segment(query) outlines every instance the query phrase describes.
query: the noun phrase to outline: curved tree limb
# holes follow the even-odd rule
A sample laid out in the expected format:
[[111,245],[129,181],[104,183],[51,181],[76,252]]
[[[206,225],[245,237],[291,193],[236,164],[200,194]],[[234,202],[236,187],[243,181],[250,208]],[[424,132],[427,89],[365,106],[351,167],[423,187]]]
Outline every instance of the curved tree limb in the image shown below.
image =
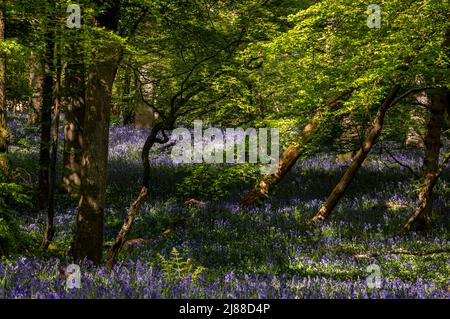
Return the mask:
[[413,168],[403,163],[396,158],[388,149],[384,149],[386,152],[396,163],[402,167],[406,168],[416,179],[419,179],[420,177],[414,170]]
[[428,205],[431,199],[431,194],[434,187],[437,181],[442,174],[446,168],[450,161],[450,151],[445,156],[443,161],[439,168],[439,170],[435,173],[430,173],[425,175],[425,180],[421,191],[419,195],[419,205],[416,209],[414,213],[410,216],[403,229],[403,235],[411,230],[412,226],[416,221],[423,213]]
[[126,238],[131,229],[131,227],[138,212],[143,202],[147,199],[148,195],[148,187],[142,187],[139,195],[135,201],[133,202],[128,211],[126,219],[122,227],[117,236],[116,240],[111,249],[107,258],[107,268],[111,270],[114,266],[117,261],[117,258],[126,241]]
[[[149,193],[150,168],[149,155],[151,149],[155,143],[162,144],[166,143],[169,139],[165,132],[161,123],[159,123],[153,128],[144,145],[141,156],[143,165],[143,178],[141,190],[138,196],[129,208],[127,213],[127,217],[118,234],[116,240],[111,249],[108,255],[106,264],[108,269],[112,269],[116,263],[120,252],[124,245],[133,223],[138,213],[140,208],[147,198]],[[159,132],[162,132],[163,138],[158,137]]]
[[[296,163],[302,154],[302,146],[308,143],[315,134],[320,124],[321,114],[319,111],[314,117],[310,123],[306,125],[295,141],[284,151],[279,160],[278,170],[273,174],[268,174],[262,177],[256,186],[244,198],[241,202],[241,207],[249,207],[259,205],[267,198],[270,193]],[[348,99],[356,88],[351,88],[341,93],[326,103],[328,110],[334,110],[340,108],[342,105],[342,100]]]
[[386,113],[393,106],[396,97],[400,89],[401,85],[394,85],[384,102],[381,106],[365,139],[361,147],[358,151],[349,167],[339,181],[329,196],[327,200],[321,207],[310,223],[317,225],[323,222],[331,213],[342,197],[358,171],[372,149],[381,133],[383,126]]

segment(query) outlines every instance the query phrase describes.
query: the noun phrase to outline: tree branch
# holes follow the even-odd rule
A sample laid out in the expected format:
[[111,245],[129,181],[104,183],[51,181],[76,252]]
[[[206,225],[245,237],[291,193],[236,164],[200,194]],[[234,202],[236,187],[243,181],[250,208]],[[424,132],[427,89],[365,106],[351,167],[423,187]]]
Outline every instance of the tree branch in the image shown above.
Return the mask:
[[391,106],[394,106],[399,103],[399,102],[407,97],[412,94],[415,93],[427,90],[433,89],[435,87],[423,87],[419,88],[412,88],[407,91],[394,100]]
[[388,149],[385,149],[385,150],[392,159],[399,165],[407,169],[414,175],[416,179],[420,179],[421,177],[409,166],[401,162],[396,158],[394,156]]
[[367,259],[373,257],[377,257],[389,255],[405,255],[422,256],[426,256],[436,254],[443,254],[450,253],[450,248],[445,248],[441,249],[437,249],[429,251],[421,252],[416,252],[412,251],[402,250],[383,252],[376,252],[372,253],[362,254],[352,255],[356,259]]

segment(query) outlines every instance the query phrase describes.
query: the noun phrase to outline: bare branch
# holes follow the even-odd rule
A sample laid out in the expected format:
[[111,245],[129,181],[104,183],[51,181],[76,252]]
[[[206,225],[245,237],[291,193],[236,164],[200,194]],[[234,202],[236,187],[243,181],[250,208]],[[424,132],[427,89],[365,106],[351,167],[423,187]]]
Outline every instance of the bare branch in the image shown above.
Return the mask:
[[407,169],[414,175],[416,179],[420,179],[421,177],[409,166],[401,162],[387,149],[385,149],[386,153],[399,165]]
[[404,93],[394,100],[391,106],[391,107],[394,106],[407,97],[412,94],[432,89],[435,87],[421,87],[419,88],[414,88],[410,89]]

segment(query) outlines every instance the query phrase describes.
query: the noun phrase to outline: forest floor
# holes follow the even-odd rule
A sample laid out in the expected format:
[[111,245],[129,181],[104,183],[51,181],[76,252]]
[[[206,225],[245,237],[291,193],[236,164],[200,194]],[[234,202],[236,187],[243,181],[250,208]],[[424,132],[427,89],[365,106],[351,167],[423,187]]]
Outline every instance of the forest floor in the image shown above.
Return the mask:
[[[332,152],[320,153],[299,162],[263,208],[243,212],[239,209],[238,201],[251,182],[236,181],[227,197],[219,201],[197,198],[209,202],[205,207],[186,207],[185,199],[177,195],[177,185],[189,172],[189,167],[172,165],[166,152],[152,151],[152,167],[151,196],[142,208],[129,238],[139,240],[122,254],[119,262],[112,272],[86,263],[81,265],[81,289],[67,289],[58,269],[71,263],[68,254],[75,224],[76,202],[61,193],[57,196],[56,237],[47,253],[32,251],[0,261],[0,298],[329,298],[450,298],[450,173],[446,172],[437,186],[434,203],[434,229],[428,233],[412,233],[406,236],[398,235],[417,202],[416,181],[408,170],[398,165],[388,155],[380,154],[379,147],[360,172],[334,213],[324,225],[315,229],[307,227],[307,221],[312,217],[340,177],[346,164],[338,161]],[[127,208],[138,193],[141,173],[140,153],[147,131],[116,125],[111,128],[108,200],[105,231],[106,252],[122,224]],[[16,145],[11,151],[13,165],[20,168],[20,183],[35,187],[38,150],[36,129],[26,129],[19,117],[9,123]],[[45,225],[45,217],[29,209],[16,212],[21,215],[22,227],[39,244]],[[416,150],[393,151],[398,160],[419,172],[423,155]],[[380,287],[371,288],[366,284],[379,275]],[[371,275],[368,271],[369,265],[378,265],[380,272]],[[446,249],[446,253],[426,253]],[[211,180],[198,181],[207,185]],[[416,254],[401,254],[407,250]]]

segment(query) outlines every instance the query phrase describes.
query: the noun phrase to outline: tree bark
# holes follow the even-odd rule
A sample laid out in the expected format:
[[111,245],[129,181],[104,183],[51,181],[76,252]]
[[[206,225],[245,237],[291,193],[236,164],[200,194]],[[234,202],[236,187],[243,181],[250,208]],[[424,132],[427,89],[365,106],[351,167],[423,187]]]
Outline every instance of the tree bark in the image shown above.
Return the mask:
[[[107,170],[112,87],[116,75],[121,53],[119,45],[106,40],[96,49],[97,53],[89,67],[86,95],[86,110],[84,119],[83,140],[82,144],[83,150],[81,172],[81,185],[80,198],[76,221],[76,234],[72,252],[76,261],[85,258],[95,263],[100,263],[102,259],[104,216],[104,210],[106,202]],[[116,1],[108,1],[104,11],[94,19],[96,26],[105,28],[111,31],[116,31],[118,26],[120,4]],[[96,1],[99,8],[104,2]]]
[[[241,203],[242,208],[249,207],[261,204],[269,195],[272,191],[295,164],[303,153],[303,146],[307,144],[320,128],[321,113],[319,111],[315,116],[311,122],[307,125],[299,135],[294,143],[293,143],[284,151],[279,160],[277,172],[263,176],[261,180],[257,184],[254,189],[249,192],[244,198]],[[349,89],[328,102],[326,107],[331,111],[337,109],[342,106],[342,100],[347,99],[355,89]]]
[[[3,178],[8,179],[10,178],[10,164],[8,154],[8,145],[9,135],[7,127],[7,115],[6,92],[6,58],[5,54],[1,54],[0,57],[0,182]],[[5,36],[5,25],[4,12],[3,7],[0,7],[0,43],[4,42]]]
[[75,197],[79,197],[81,184],[82,139],[83,125],[86,107],[85,98],[86,89],[85,76],[85,66],[83,48],[79,34],[81,30],[73,30],[68,32],[71,39],[75,39],[78,41],[70,41],[70,45],[69,49],[71,53],[65,69],[65,92],[64,94],[67,105],[65,112],[64,139],[64,146],[63,161],[64,165],[63,182],[63,186],[67,193]]
[[413,224],[417,224],[418,230],[426,230],[432,227],[433,188],[448,162],[448,156],[444,161],[440,169],[439,164],[439,159],[440,151],[442,146],[441,141],[441,134],[445,119],[447,104],[447,90],[443,89],[437,89],[430,92],[431,100],[430,117],[427,126],[427,132],[425,138],[425,154],[422,168],[423,178],[423,182],[422,187],[419,193],[419,205],[404,227],[405,232],[411,230]]
[[329,216],[343,195],[359,170],[381,133],[383,127],[385,115],[392,105],[400,89],[400,85],[395,85],[381,106],[365,139],[361,147],[358,151],[349,167],[333,190],[325,203],[321,207],[317,214],[313,217],[312,222],[314,224],[320,224]]

